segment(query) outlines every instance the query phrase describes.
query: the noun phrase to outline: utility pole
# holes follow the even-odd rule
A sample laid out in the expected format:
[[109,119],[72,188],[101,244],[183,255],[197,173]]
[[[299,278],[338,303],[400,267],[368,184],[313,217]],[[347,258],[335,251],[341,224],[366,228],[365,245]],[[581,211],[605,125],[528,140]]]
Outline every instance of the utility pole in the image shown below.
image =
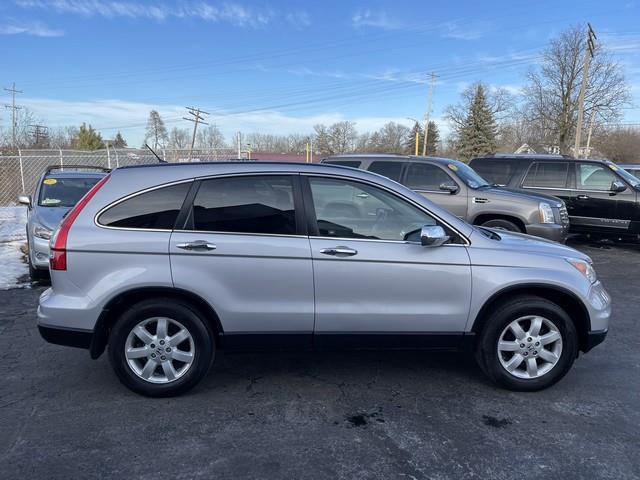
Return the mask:
[[17,122],[16,115],[18,109],[19,111],[22,107],[16,105],[16,94],[23,93],[22,91],[16,90],[15,85],[15,81],[10,88],[4,88],[4,90],[12,94],[12,104],[4,104],[5,108],[12,110],[12,144],[13,148],[17,148],[16,134]]
[[192,139],[189,152],[189,162],[192,158],[192,152],[194,147],[196,136],[197,128],[199,123],[206,125],[208,125],[208,123],[204,121],[204,117],[201,115],[209,115],[209,113],[194,107],[184,107],[188,110],[188,114],[192,116],[188,117],[183,117],[184,120],[190,121],[194,123],[194,127],[193,132]]
[[589,22],[588,24],[587,41],[587,47],[585,52],[582,83],[579,95],[578,104],[578,115],[576,129],[574,151],[575,158],[579,158],[580,154],[579,150],[580,146],[584,112],[584,102],[588,80],[588,76],[589,68],[595,46],[595,41],[597,38]]
[[433,88],[435,80],[438,76],[431,72],[430,76],[428,102],[427,110],[425,116],[425,122],[424,129],[425,131],[424,136],[424,140],[422,154],[425,157],[427,153],[427,143],[428,137],[430,116],[432,105]]
[[590,158],[590,147],[591,139],[594,125],[594,121],[597,113],[594,109],[590,119],[590,123],[587,140],[586,149],[586,158]]
[[41,125],[29,125],[29,127],[33,129],[31,133],[34,138],[34,144],[36,147],[40,146],[40,141],[45,140],[48,136],[48,127]]
[[241,158],[241,141],[242,135],[240,131],[238,131],[237,134],[237,157],[239,161]]

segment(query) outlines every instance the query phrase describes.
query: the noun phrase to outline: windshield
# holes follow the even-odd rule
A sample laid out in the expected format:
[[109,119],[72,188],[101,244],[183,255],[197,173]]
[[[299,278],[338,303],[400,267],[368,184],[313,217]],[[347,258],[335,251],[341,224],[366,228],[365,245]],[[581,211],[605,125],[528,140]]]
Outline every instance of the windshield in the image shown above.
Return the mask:
[[100,177],[93,177],[83,178],[79,177],[67,178],[45,178],[41,187],[38,202],[38,206],[49,207],[72,207],[83,197],[86,192],[100,180]]
[[475,189],[490,186],[489,182],[480,176],[477,172],[467,165],[461,162],[451,162],[446,166],[451,170],[469,187]]
[[621,168],[614,164],[609,164],[610,168],[618,174],[628,183],[633,187],[636,188],[640,186],[640,181],[637,177],[625,170]]

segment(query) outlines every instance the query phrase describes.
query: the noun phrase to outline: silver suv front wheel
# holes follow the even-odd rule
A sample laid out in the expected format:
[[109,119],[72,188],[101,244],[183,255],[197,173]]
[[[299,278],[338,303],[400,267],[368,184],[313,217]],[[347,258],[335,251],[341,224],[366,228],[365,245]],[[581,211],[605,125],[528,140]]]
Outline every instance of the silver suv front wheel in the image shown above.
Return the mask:
[[482,328],[478,335],[476,346],[476,358],[479,365],[491,380],[509,389],[521,391],[535,391],[551,386],[562,378],[570,370],[578,350],[578,334],[574,323],[565,310],[555,303],[541,297],[529,295],[521,295],[498,304],[490,311]]

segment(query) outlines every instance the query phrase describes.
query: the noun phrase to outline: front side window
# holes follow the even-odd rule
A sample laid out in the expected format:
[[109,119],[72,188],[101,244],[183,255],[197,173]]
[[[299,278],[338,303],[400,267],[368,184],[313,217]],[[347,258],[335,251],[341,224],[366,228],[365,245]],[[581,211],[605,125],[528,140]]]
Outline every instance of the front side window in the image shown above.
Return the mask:
[[528,187],[555,188],[566,188],[569,170],[569,162],[537,162],[532,164],[523,182],[523,186]]
[[98,220],[99,224],[111,227],[145,229],[159,229],[168,230],[173,229],[176,220],[192,182],[188,182],[160,188],[140,194],[118,203],[101,214]]
[[270,176],[247,176],[212,179],[202,181],[193,203],[193,229],[201,231],[239,233],[270,234],[296,234],[296,228],[292,178],[288,176]]
[[368,170],[370,171],[384,176],[399,183],[400,180],[403,163],[401,162],[379,161],[375,161],[370,164]]
[[605,191],[610,191],[612,182],[617,180],[616,176],[611,171],[609,167],[601,164],[585,163],[581,163],[577,164],[576,182],[577,189]]
[[99,180],[103,177],[91,177],[83,178],[75,177],[71,178],[49,177],[44,179],[40,189],[38,205],[45,207],[73,207]]
[[409,233],[414,232],[425,225],[437,225],[434,218],[398,197],[378,188],[365,184],[343,180],[323,178],[310,178],[310,184],[316,216],[319,235],[325,237],[356,238],[404,241]]
[[426,163],[411,163],[407,171],[405,185],[410,188],[416,190],[435,191],[439,191],[442,184],[450,185],[454,183],[450,176],[441,169],[438,166]]

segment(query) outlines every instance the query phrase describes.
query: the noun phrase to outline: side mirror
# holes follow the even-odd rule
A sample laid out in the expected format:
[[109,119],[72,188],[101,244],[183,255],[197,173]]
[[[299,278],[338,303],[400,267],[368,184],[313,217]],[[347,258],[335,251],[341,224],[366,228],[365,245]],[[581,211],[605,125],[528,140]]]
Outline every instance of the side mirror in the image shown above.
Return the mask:
[[437,247],[442,245],[447,242],[450,238],[445,232],[441,226],[436,226],[426,225],[421,228],[421,242],[422,246],[433,247]]
[[613,193],[619,193],[624,191],[628,188],[627,187],[624,183],[618,180],[616,180],[612,182],[610,189]]
[[27,207],[31,208],[32,204],[30,195],[21,195],[19,196],[18,197],[18,203],[24,205],[29,206]]
[[450,184],[442,183],[439,187],[440,190],[449,192],[450,194],[454,194],[458,192],[459,191],[459,187],[458,186],[454,184]]

